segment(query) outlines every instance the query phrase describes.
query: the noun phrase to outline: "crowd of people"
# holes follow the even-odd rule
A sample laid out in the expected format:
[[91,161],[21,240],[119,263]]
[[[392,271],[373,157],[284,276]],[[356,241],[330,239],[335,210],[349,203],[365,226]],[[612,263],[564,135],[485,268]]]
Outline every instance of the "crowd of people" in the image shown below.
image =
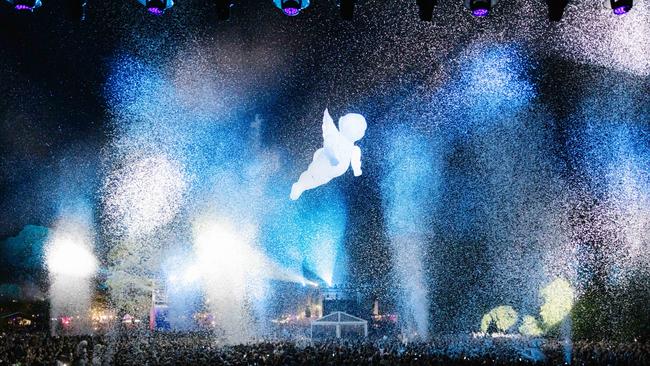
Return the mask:
[[373,342],[357,341],[325,341],[321,342],[265,341],[240,345],[225,345],[209,334],[186,332],[182,333],[168,332],[120,332],[113,335],[53,337],[43,333],[0,333],[0,365],[204,365],[445,365],[561,365],[565,364],[626,366],[650,365],[650,343],[644,342],[617,343],[609,341],[594,342],[588,341],[565,342],[539,339],[508,339],[461,337],[445,337],[425,343],[407,343],[388,339],[380,339]]

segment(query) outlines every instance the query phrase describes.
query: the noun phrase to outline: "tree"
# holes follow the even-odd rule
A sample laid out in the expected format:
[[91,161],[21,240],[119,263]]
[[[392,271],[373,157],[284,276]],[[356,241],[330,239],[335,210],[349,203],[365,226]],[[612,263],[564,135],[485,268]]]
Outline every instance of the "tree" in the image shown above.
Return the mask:
[[31,282],[41,284],[45,280],[44,261],[44,247],[51,230],[43,226],[27,225],[14,237],[10,237],[0,244],[3,255],[0,259],[1,276],[8,282],[19,283]]

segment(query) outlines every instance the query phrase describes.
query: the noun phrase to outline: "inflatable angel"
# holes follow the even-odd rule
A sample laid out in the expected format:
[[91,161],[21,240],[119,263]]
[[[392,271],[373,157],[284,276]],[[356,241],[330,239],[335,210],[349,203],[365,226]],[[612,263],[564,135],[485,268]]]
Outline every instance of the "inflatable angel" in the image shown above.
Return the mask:
[[355,177],[362,175],[361,164],[361,149],[353,144],[364,136],[367,126],[366,120],[362,115],[354,113],[347,114],[339,119],[338,129],[334,123],[327,109],[324,113],[322,129],[323,133],[323,148],[318,149],[314,154],[313,159],[306,171],[301,174],[299,180],[293,184],[290,196],[291,200],[297,200],[304,191],[318,187],[345,173],[351,165]]

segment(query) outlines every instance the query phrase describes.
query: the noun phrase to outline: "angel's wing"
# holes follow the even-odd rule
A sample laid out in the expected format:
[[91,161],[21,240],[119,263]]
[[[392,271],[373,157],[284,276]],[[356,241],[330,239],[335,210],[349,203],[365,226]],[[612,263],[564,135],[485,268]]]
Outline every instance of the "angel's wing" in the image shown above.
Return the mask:
[[327,109],[325,109],[322,126],[323,138],[324,146],[325,142],[331,140],[331,138],[339,134],[338,129],[334,123],[332,118],[329,113]]

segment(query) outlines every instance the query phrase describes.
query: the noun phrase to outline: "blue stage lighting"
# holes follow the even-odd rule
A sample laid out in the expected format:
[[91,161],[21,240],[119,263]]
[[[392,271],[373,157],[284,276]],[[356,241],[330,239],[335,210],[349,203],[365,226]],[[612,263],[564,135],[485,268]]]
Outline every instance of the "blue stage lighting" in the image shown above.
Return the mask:
[[274,4],[280,9],[282,10],[285,15],[290,16],[295,16],[299,14],[303,9],[307,8],[310,4],[310,0],[274,0]]
[[170,8],[174,5],[173,0],[138,0],[147,10],[151,14],[156,15],[154,16],[159,16],[163,15],[166,10]]
[[15,10],[21,12],[32,12],[36,9],[40,7],[42,4],[40,0],[7,0],[8,3],[12,5]]

